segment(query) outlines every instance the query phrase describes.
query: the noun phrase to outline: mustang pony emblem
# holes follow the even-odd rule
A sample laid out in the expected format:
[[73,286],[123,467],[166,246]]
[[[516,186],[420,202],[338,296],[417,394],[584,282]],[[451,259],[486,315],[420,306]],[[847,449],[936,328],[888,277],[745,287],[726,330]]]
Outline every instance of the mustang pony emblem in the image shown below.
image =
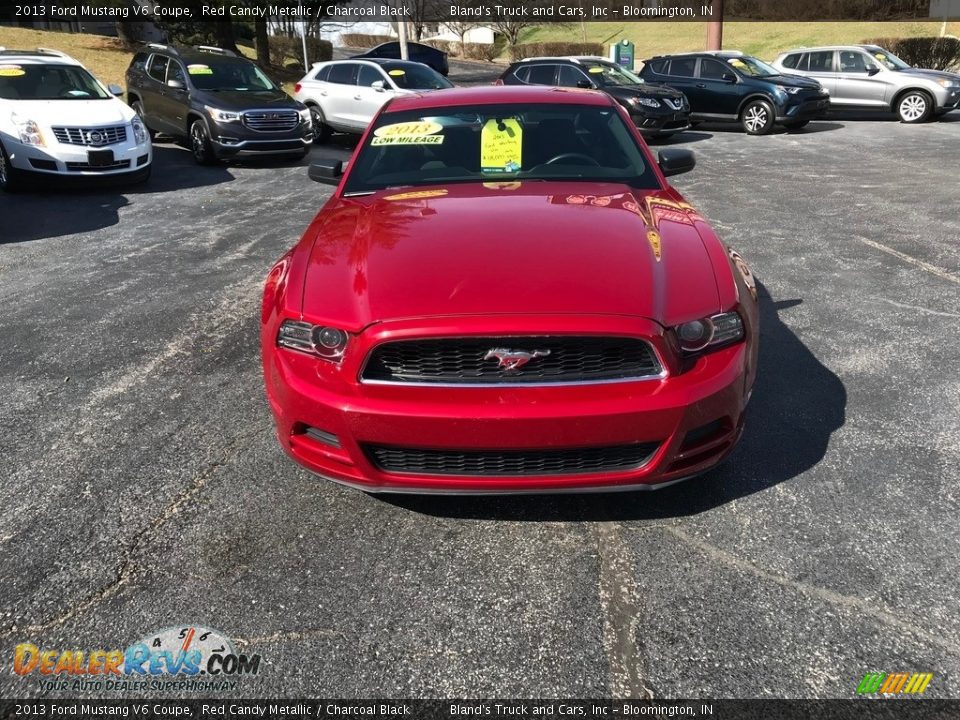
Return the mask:
[[529,352],[518,350],[512,350],[504,348],[495,348],[488,351],[484,357],[484,360],[495,358],[499,361],[499,367],[507,372],[514,372],[518,371],[529,362],[536,358],[550,356],[551,350],[536,350]]

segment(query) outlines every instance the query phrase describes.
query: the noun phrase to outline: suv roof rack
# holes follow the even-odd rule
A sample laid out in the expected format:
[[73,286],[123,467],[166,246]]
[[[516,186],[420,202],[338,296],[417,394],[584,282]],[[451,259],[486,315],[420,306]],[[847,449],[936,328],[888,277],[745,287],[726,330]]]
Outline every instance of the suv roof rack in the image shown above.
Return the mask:
[[72,61],[73,62],[79,62],[67,54],[61,51],[54,49],[42,47],[37,47],[36,52],[40,54],[49,55]]
[[236,57],[236,53],[229,50],[213,46],[199,45],[195,45],[194,49],[207,52]]
[[145,47],[151,48],[151,49],[164,51],[175,55],[179,55],[179,53],[175,47],[160,43],[150,42],[145,44]]

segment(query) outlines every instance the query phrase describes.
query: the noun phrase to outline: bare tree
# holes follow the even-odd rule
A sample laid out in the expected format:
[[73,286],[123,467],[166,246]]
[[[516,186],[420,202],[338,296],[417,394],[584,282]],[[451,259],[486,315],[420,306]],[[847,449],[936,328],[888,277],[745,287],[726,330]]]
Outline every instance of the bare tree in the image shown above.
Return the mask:
[[478,23],[471,21],[451,21],[444,23],[445,27],[459,38],[460,48],[460,53],[465,54],[464,48],[466,35],[470,30],[479,26]]
[[512,48],[518,44],[520,36],[524,31],[540,24],[523,18],[517,19],[500,19],[487,23],[497,33],[503,35],[507,42],[508,47]]

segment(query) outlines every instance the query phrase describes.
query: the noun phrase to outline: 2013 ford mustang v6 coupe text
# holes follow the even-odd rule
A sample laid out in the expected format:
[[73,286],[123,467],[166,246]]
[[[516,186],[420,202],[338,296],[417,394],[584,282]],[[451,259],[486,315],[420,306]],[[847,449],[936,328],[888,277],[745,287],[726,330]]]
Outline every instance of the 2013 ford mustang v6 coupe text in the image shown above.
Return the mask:
[[492,87],[445,91],[394,99],[375,117],[344,173],[341,162],[320,161],[310,167],[311,178],[338,186],[300,240],[269,272],[263,298],[261,335],[265,381],[281,444],[294,459],[324,477],[369,491],[486,493],[655,488],[702,473],[726,457],[739,437],[757,366],[758,315],[755,283],[743,259],[723,244],[704,220],[664,178],[693,168],[691,152],[664,149],[656,162],[624,110],[604,94],[573,89]]

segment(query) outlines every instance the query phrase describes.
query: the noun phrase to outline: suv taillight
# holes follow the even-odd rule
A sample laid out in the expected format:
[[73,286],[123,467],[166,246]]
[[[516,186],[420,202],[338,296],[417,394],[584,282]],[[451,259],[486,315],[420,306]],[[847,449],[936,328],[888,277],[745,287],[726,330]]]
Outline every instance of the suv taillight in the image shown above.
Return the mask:
[[300,92],[302,87],[301,83],[296,83],[294,87],[295,92],[298,93]]

